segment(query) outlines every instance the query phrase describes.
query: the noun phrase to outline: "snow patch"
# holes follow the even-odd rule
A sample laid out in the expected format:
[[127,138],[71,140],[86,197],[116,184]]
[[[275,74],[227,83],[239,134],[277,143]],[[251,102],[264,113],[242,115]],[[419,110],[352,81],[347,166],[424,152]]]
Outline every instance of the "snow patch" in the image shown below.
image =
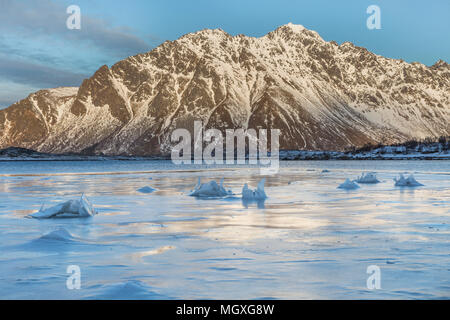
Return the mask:
[[285,26],[291,27],[290,28],[295,32],[301,32],[305,30],[305,27],[302,25],[294,24],[290,22]]

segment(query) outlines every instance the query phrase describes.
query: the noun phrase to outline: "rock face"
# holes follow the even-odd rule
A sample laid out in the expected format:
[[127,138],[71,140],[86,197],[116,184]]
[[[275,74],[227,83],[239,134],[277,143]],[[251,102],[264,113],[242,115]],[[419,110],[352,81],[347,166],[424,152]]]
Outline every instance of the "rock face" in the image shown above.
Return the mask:
[[167,41],[152,51],[122,60],[111,67],[103,66],[90,78],[85,80],[79,88],[62,88],[42,90],[0,112],[0,148],[15,146],[53,153],[78,152],[89,154],[132,155],[151,155],[164,154],[170,151],[170,133],[177,128],[185,128],[192,131],[194,120],[202,120],[206,127],[224,130],[229,128],[280,129],[280,149],[338,150],[348,146],[360,146],[368,142],[394,143],[413,138],[432,136],[450,135],[450,66],[442,60],[430,67],[382,57],[349,43],[326,42],[315,32],[298,25],[287,24],[260,38],[253,38],[242,35],[232,36],[221,30],[204,30],[186,35],[175,41]]

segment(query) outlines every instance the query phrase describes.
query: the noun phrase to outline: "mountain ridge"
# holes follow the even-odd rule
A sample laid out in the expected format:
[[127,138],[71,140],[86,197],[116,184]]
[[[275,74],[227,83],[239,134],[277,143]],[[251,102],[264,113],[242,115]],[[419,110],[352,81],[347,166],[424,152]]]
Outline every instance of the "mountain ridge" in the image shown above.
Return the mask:
[[348,42],[340,44],[323,40],[318,33],[299,25],[287,24],[258,38],[241,35],[232,36],[220,29],[206,29],[185,35],[174,41],[167,41],[151,51],[126,58],[109,67],[105,65],[100,68],[78,88],[58,88],[41,90],[0,111],[0,148],[16,146],[54,153],[77,152],[92,154],[129,155],[157,155],[170,153],[170,133],[177,128],[192,130],[194,120],[202,120],[207,128],[254,128],[281,129],[280,148],[288,149],[340,150],[348,146],[361,146],[367,143],[391,143],[430,136],[446,136],[450,134],[450,66],[442,59],[429,67],[419,63],[407,63],[401,60],[385,58]]

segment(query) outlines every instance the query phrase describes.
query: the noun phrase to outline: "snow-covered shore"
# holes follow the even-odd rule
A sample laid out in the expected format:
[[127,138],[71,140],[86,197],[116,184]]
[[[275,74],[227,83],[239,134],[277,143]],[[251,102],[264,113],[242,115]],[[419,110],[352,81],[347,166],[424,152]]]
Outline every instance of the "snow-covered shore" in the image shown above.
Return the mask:
[[[349,151],[345,152],[337,151],[294,150],[280,150],[279,155],[279,160],[379,160],[450,160],[450,151],[439,144],[431,145],[419,145],[413,148],[407,148],[403,146],[385,146],[366,151]],[[170,160],[170,156],[158,156],[148,157],[120,155],[113,156],[109,155],[93,155],[71,154],[57,154],[43,153],[32,150],[12,147],[0,150],[0,161],[75,161],[128,160]]]

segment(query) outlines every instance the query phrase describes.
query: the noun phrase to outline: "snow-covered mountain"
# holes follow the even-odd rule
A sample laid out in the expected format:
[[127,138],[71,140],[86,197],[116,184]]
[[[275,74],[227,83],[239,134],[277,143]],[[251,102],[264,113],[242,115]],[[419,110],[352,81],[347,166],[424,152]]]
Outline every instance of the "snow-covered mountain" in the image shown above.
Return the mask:
[[117,63],[110,68],[103,66],[79,88],[58,88],[39,91],[5,109],[0,111],[0,148],[14,146],[55,153],[70,152],[141,155],[168,153],[170,146],[170,134],[176,128],[193,129],[193,120],[202,120],[207,128],[272,128],[281,130],[280,143],[282,149],[301,149],[334,150],[353,145],[360,146],[366,143],[393,143],[412,138],[423,138],[429,136],[450,135],[450,65],[441,61],[430,67],[417,63],[410,64],[401,60],[389,59],[372,53],[349,42],[339,45],[334,41],[326,42],[315,32],[298,25],[287,24],[258,39],[242,35],[232,36],[219,29],[208,29],[185,35],[175,41],[167,41],[150,52],[130,57]]

